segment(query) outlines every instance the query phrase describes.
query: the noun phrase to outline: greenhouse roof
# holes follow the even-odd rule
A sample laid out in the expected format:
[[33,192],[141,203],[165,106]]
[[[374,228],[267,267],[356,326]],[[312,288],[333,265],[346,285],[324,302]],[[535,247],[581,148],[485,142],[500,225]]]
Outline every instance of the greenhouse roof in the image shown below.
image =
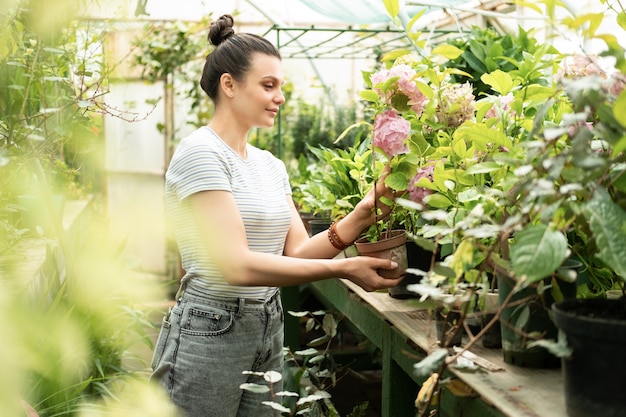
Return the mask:
[[[339,3],[335,0],[298,0],[313,11],[336,20],[336,24],[324,26],[292,27],[275,23],[264,35],[269,37],[274,36],[283,58],[304,59],[375,59],[386,52],[393,50],[414,47],[408,38],[404,29],[390,18],[381,0],[354,0]],[[412,30],[425,32],[429,44],[435,44],[443,41],[451,36],[461,36],[469,29],[469,25],[462,25],[466,19],[480,15],[497,27],[499,17],[513,18],[511,2],[503,0],[440,0],[436,2],[430,1],[406,1],[405,7],[400,12],[399,19],[403,26],[417,14],[422,14],[413,25]]]
[[[339,2],[335,0],[298,0],[303,4],[318,13],[347,23],[360,24],[382,23],[389,24],[391,20],[386,11],[382,0],[355,0]],[[475,1],[465,0],[439,0],[436,2],[425,2],[411,1],[407,2],[403,12],[411,17],[416,14],[425,11],[426,12],[448,8],[455,6],[461,6],[476,3]]]

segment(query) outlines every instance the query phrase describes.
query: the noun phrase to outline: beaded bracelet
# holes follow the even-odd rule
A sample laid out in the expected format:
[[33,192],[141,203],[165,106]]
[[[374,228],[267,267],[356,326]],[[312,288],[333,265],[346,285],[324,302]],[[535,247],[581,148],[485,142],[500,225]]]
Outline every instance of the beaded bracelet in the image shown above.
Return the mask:
[[353,243],[346,243],[341,239],[337,233],[336,228],[338,221],[334,221],[331,225],[328,230],[328,237],[330,242],[333,246],[334,247],[339,250],[343,250],[349,247]]

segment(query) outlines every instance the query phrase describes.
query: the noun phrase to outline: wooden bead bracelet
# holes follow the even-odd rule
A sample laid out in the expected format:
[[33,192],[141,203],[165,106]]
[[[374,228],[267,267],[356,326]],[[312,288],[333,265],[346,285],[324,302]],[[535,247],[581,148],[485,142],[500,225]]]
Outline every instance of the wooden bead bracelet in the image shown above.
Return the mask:
[[337,233],[336,228],[338,221],[334,221],[331,225],[328,230],[328,237],[330,242],[333,246],[334,247],[339,250],[343,250],[349,247],[353,243],[346,243],[341,239]]

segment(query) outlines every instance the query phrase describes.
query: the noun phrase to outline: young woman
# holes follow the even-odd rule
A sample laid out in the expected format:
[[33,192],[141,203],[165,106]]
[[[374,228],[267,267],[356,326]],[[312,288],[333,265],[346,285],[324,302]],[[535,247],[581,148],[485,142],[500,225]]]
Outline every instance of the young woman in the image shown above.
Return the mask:
[[259,381],[243,371],[265,372],[273,370],[281,373],[283,366],[283,312],[277,287],[296,285],[329,278],[345,278],[370,291],[395,286],[400,279],[384,279],[376,271],[397,267],[392,261],[366,257],[332,259],[376,220],[373,211],[375,195],[393,198],[393,193],[381,183],[362,200],[351,213],[331,227],[328,232],[309,237],[294,205],[285,166],[274,156],[247,143],[249,130],[256,127],[271,127],[284,100],[281,88],[284,81],[280,55],[274,46],[262,37],[246,33],[234,34],[232,16],[224,15],[210,25],[209,39],[216,48],[207,57],[200,84],[215,104],[215,114],[208,126],[199,129],[181,141],[173,157],[166,175],[166,207],[174,229],[185,272],[175,306],[164,320],[154,353],[152,378],[163,384],[174,403],[190,417],[236,417],[273,415],[273,411],[260,403],[270,398],[240,390],[241,383]]

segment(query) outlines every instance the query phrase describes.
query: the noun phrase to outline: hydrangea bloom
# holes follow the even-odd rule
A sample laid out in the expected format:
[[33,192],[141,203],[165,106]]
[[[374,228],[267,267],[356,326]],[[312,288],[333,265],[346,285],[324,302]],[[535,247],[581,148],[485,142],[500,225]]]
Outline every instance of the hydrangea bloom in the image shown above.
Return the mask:
[[626,76],[619,72],[614,72],[607,81],[608,87],[608,92],[613,95],[617,96],[623,91],[626,86]]
[[422,204],[425,197],[433,193],[431,189],[421,187],[417,187],[416,184],[421,178],[428,178],[432,183],[434,172],[434,165],[431,165],[418,169],[417,173],[414,177],[409,183],[408,187],[409,197],[412,201]]
[[[507,112],[510,108],[510,104],[514,99],[513,93],[508,93],[507,95],[498,97],[499,107],[497,102],[493,103],[495,104],[485,113],[485,118],[491,118],[500,117]],[[511,115],[515,116],[516,114],[514,110],[511,110]]]
[[595,57],[584,55],[577,55],[566,58],[563,62],[563,65],[556,75],[556,80],[558,81],[562,78],[576,78],[585,76],[596,75],[606,78],[605,72],[601,69],[597,62]]
[[409,136],[411,127],[410,122],[403,118],[394,110],[390,109],[376,116],[374,123],[373,139],[372,141],[373,145],[382,149],[389,159],[398,154],[408,153],[409,149],[405,141]]
[[[418,88],[415,80],[416,74],[415,70],[411,66],[404,64],[392,66],[389,70],[382,70],[371,75],[371,81],[375,91],[385,99],[388,104],[391,104],[391,100],[394,95],[398,93],[405,95],[408,99],[407,103],[411,108],[419,117],[423,112],[428,99],[421,92]],[[384,92],[377,88],[375,86],[397,76],[396,87],[397,88]]]
[[475,102],[473,93],[473,89],[470,83],[467,82],[463,84],[454,84],[448,85],[442,89],[440,102],[436,114],[438,121],[448,127],[455,128],[459,126],[465,121],[473,118],[475,110]]

